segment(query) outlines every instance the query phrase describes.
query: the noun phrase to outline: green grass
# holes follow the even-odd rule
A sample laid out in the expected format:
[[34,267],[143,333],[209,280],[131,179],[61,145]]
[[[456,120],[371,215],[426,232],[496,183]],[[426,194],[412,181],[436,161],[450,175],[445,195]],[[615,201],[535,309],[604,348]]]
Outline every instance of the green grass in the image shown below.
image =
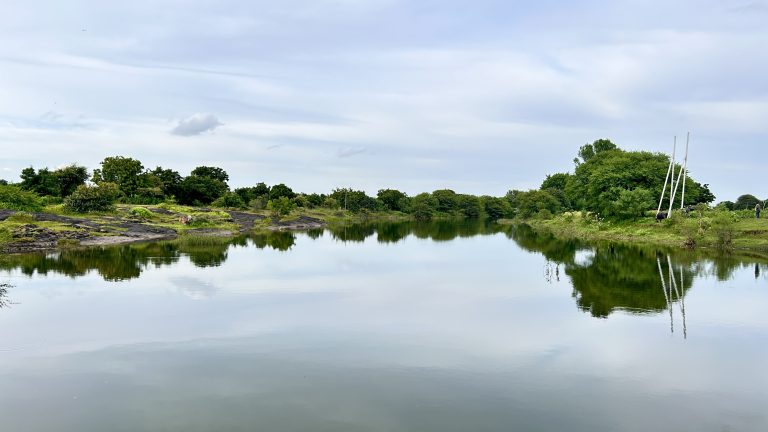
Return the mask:
[[[547,230],[558,236],[588,240],[604,240],[650,244],[678,247],[691,247],[702,248],[768,250],[768,219],[755,219],[752,212],[728,212],[706,211],[688,216],[678,213],[670,219],[657,222],[651,217],[630,221],[620,221],[600,220],[591,215],[583,215],[579,213],[566,213],[547,220],[533,219],[524,222],[535,228]],[[516,223],[520,221],[501,220],[500,223]],[[726,241],[728,237],[732,238],[730,243]]]

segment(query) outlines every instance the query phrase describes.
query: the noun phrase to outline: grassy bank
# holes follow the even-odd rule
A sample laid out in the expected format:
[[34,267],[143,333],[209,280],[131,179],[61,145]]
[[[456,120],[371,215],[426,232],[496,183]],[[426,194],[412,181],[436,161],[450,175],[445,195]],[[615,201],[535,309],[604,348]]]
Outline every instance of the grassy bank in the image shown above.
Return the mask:
[[693,212],[688,216],[678,212],[670,219],[656,222],[653,216],[629,221],[618,221],[602,220],[590,214],[575,212],[561,214],[549,219],[507,220],[499,221],[506,224],[523,222],[538,230],[545,230],[559,237],[660,245],[674,247],[701,248],[725,250],[750,250],[763,252],[768,251],[768,220],[755,218],[753,213],[748,211],[736,212],[708,210],[703,212]]

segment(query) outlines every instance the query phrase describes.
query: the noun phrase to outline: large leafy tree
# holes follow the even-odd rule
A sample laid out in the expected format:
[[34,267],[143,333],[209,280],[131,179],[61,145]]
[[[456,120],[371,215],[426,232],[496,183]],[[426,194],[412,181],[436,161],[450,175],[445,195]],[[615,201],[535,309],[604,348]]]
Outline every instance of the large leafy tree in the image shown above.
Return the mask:
[[62,197],[66,197],[72,194],[79,186],[84,185],[90,176],[86,167],[73,164],[54,171],[54,175],[58,181],[60,194]]
[[191,174],[192,176],[205,177],[220,181],[220,182],[225,183],[229,180],[229,176],[224,169],[217,167],[203,166],[199,166],[192,170]]
[[92,178],[95,183],[107,182],[116,184],[120,191],[125,195],[130,197],[137,194],[139,188],[144,186],[145,179],[142,175],[144,171],[144,167],[140,161],[132,158],[117,156],[105,158],[101,163],[101,169],[95,169]]
[[408,204],[408,198],[406,194],[396,189],[380,189],[377,194],[377,198],[386,209],[396,211],[403,211],[407,210]]
[[180,173],[171,169],[165,169],[159,166],[148,173],[148,175],[155,178],[163,194],[167,197],[174,196],[178,196],[183,178]]
[[42,168],[36,171],[33,167],[29,167],[22,170],[20,187],[25,190],[34,192],[43,196],[61,196],[61,191],[58,180],[55,174],[47,168]]
[[269,191],[269,200],[275,200],[284,197],[291,199],[295,197],[296,195],[292,189],[284,184],[280,183],[271,187]]
[[457,205],[457,194],[453,190],[447,189],[443,189],[441,190],[436,190],[431,194],[437,201],[437,206],[436,210],[440,212],[450,213],[456,209]]
[[[566,197],[575,208],[592,211],[607,215],[612,213],[620,190],[630,191],[641,187],[657,197],[662,189],[669,164],[669,159],[666,155],[647,152],[630,152],[617,149],[601,151],[579,165],[567,183],[565,193]],[[715,198],[708,189],[686,175],[686,185],[685,204],[694,204],[702,202],[710,202]],[[675,172],[679,172],[681,166],[676,166]],[[676,199],[682,196],[680,188]]]

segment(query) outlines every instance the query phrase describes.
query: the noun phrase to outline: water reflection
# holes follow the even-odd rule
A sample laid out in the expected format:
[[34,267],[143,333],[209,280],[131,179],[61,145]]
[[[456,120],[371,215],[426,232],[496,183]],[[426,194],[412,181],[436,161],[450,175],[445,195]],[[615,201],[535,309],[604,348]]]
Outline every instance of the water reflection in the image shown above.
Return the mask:
[[[615,311],[643,314],[669,312],[671,331],[675,329],[673,309],[677,308],[684,319],[684,299],[697,277],[713,276],[720,280],[729,279],[738,268],[754,267],[755,278],[759,278],[764,264],[731,256],[706,257],[685,251],[607,243],[588,244],[577,240],[564,240],[547,233],[538,233],[526,225],[506,226],[487,221],[437,221],[429,223],[401,222],[353,224],[299,233],[285,232],[266,232],[231,238],[202,238],[114,247],[63,251],[51,254],[6,255],[0,258],[0,270],[17,270],[26,275],[57,273],[79,278],[95,270],[105,281],[117,281],[138,278],[146,268],[175,265],[183,256],[197,267],[217,267],[227,261],[229,248],[242,247],[268,248],[280,251],[289,251],[296,245],[297,235],[315,239],[328,235],[334,240],[344,242],[362,242],[371,237],[383,244],[397,243],[410,236],[444,243],[458,238],[502,233],[524,250],[540,253],[547,259],[543,275],[547,282],[554,283],[566,277],[572,287],[572,295],[578,308],[596,317],[605,318]],[[199,290],[207,293],[208,286]]]
[[2,308],[6,307],[10,305],[10,302],[7,297],[7,292],[10,287],[11,289],[11,285],[4,283],[0,283],[0,308]]

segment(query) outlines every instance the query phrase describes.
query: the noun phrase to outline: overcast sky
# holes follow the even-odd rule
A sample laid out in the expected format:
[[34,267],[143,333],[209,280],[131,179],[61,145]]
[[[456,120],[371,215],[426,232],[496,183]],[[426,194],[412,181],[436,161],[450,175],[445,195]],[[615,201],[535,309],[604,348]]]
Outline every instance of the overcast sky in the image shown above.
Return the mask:
[[570,170],[579,145],[607,137],[623,148],[670,152],[673,136],[693,132],[689,166],[695,178],[710,185],[720,201],[746,192],[768,198],[768,2],[744,0],[616,0],[611,2],[554,0],[522,2],[506,0],[238,0],[134,0],[125,2],[4,0],[0,18],[0,177],[16,181],[23,166],[55,167],[74,162],[93,168],[106,156],[121,155],[139,158],[147,168],[171,167],[185,174],[200,164],[221,166],[229,172],[232,186],[283,182],[302,192],[323,192],[346,184],[373,193],[386,186],[413,193],[447,187],[461,192],[502,195],[509,189],[537,187],[546,173]]

